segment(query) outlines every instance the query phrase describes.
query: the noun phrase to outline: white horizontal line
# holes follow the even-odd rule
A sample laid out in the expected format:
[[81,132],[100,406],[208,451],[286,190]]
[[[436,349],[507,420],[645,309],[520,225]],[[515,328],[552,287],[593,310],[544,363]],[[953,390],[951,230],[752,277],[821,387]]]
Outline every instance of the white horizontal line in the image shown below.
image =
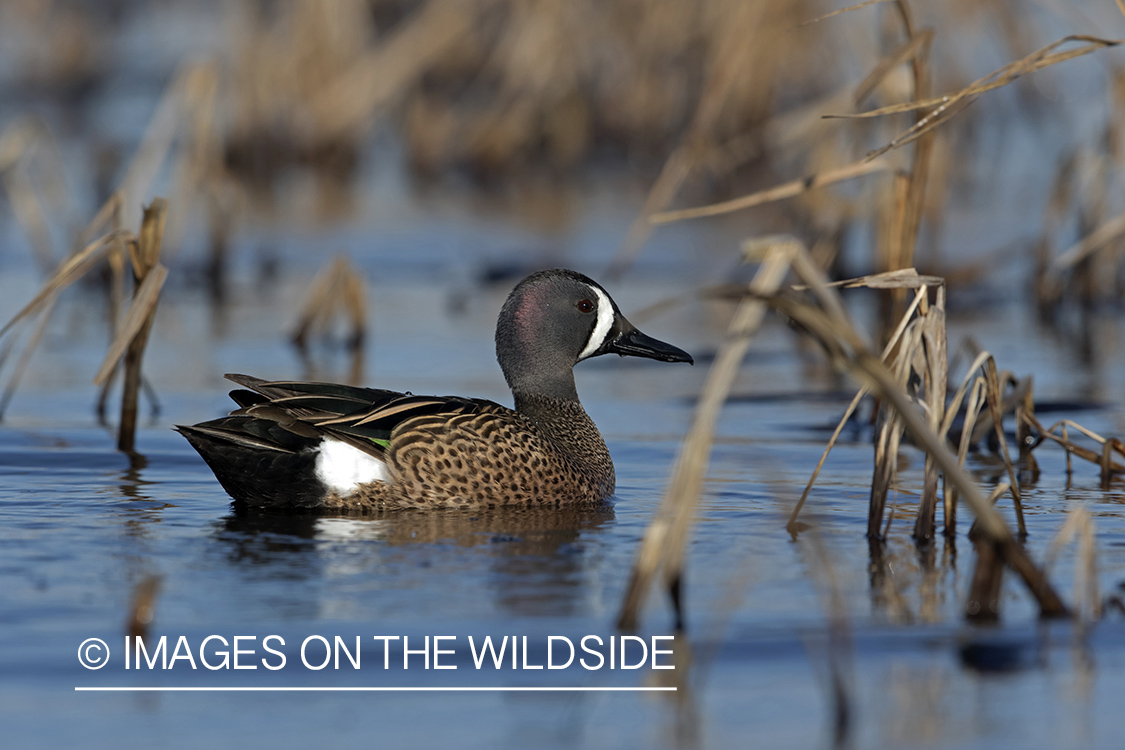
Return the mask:
[[76,686],[73,690],[81,692],[129,692],[133,691],[146,692],[676,692],[678,687],[559,687],[525,686],[471,687],[400,687],[378,686],[342,687],[292,686],[266,687],[220,686],[198,687],[172,686],[168,687],[152,686]]

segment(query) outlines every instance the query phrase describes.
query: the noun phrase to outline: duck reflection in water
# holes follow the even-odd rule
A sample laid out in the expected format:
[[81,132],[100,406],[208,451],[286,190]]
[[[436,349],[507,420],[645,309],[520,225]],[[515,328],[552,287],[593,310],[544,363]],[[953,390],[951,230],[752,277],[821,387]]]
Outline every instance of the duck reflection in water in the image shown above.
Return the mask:
[[[588,596],[587,563],[589,540],[615,520],[613,505],[606,503],[593,506],[564,506],[547,509],[517,507],[470,511],[432,510],[403,510],[363,515],[278,513],[232,504],[232,513],[220,521],[214,537],[226,547],[230,563],[251,568],[259,574],[291,580],[329,579],[337,575],[343,558],[350,572],[387,571],[389,566],[425,571],[426,576],[449,575],[451,583],[479,589],[483,581],[496,592],[496,605],[505,612],[518,615],[566,615],[575,613]],[[340,544],[350,545],[346,556],[339,555]]]

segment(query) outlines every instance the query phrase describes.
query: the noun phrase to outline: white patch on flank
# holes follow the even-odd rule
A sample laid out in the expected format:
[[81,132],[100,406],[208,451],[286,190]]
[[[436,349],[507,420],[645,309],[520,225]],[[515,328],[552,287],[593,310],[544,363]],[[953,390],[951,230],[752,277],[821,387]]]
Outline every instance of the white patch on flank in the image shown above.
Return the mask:
[[586,346],[579,355],[578,359],[582,360],[590,356],[601,347],[613,324],[615,315],[612,303],[607,296],[600,288],[588,287],[597,295],[597,321]]
[[326,438],[320,444],[316,461],[316,475],[327,487],[341,496],[345,496],[356,489],[359,484],[377,481],[387,482],[389,478],[385,462],[344,442]]

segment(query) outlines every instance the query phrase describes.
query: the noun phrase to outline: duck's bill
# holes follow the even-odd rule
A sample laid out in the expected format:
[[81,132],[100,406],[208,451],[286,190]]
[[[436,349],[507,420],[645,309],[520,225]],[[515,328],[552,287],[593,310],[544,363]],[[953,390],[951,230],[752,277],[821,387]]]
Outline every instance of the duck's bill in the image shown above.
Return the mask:
[[688,353],[672,345],[650,337],[635,328],[630,326],[625,330],[610,340],[605,348],[605,353],[616,353],[622,356],[633,356],[642,357],[669,362],[686,362],[694,365],[693,358]]

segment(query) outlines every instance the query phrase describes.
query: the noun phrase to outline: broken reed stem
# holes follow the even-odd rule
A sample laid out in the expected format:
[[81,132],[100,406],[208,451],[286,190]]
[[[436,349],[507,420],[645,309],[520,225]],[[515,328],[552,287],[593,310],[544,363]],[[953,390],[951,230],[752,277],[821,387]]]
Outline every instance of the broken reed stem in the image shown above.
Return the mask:
[[[824,288],[859,288],[864,287],[874,289],[903,288],[916,288],[915,295],[883,349],[881,356],[883,361],[888,361],[894,351],[898,348],[915,312],[926,299],[929,286],[941,287],[944,282],[940,277],[920,276],[911,268],[823,284]],[[797,519],[829,454],[846,424],[862,399],[869,391],[862,384],[836,427],[825,448],[819,461],[789,517],[786,528],[790,534],[796,535],[799,530]],[[792,290],[808,290],[808,285],[793,285]]]
[[[167,202],[161,197],[145,208],[139,238],[129,246],[136,287],[130,312],[139,311],[134,318],[140,321],[129,341],[124,357],[124,379],[121,418],[118,437],[118,449],[129,454],[134,454],[139,391],[141,387],[141,363],[153,322],[160,289],[167,274],[166,269],[158,263],[160,248],[166,216]],[[102,372],[106,378],[114,365],[103,365]],[[123,334],[131,331],[123,323]]]
[[631,577],[618,619],[618,628],[635,631],[641,609],[658,569],[662,568],[675,609],[677,630],[682,630],[684,625],[681,596],[684,548],[702,489],[718,414],[728,395],[752,336],[759,327],[767,309],[761,296],[775,293],[787,274],[795,240],[784,239],[770,244],[761,265],[750,286],[752,294],[741,302],[728,328],[727,335],[709,372],[687,436],[682,445],[658,515],[647,528],[636,557]]
[[[798,532],[797,519],[826,460],[843,429],[862,399],[869,392],[865,386],[861,386],[845,411],[828,442],[816,467],[806,485],[787,522],[787,531],[794,535]],[[926,294],[926,287],[922,286],[918,289],[912,302],[903,315],[882,352],[882,358],[885,362],[899,342],[912,316]],[[868,280],[867,287],[875,284],[875,279],[890,276],[901,277],[904,271],[896,271],[888,274],[880,274],[876,276],[827,284],[827,287],[843,286],[845,288],[852,288],[856,281]]]
[[[845,318],[830,314],[809,304],[786,297],[776,296],[769,300],[772,306],[805,328],[821,342],[836,366],[857,378],[893,408],[919,447],[932,456],[935,464],[945,475],[947,485],[955,486],[960,494],[973,510],[979,527],[985,536],[996,544],[1005,561],[1020,575],[1039,604],[1042,616],[1058,616],[1067,614],[1066,607],[1042,572],[1037,568],[1017,542],[1001,516],[992,506],[973,480],[961,467],[946,445],[918,412],[909,396],[898,384],[897,379],[880,359],[868,349],[863,340]],[[802,281],[817,291],[818,296],[828,293],[822,275],[808,262],[794,267]]]
[[1018,531],[1020,538],[1026,538],[1027,533],[1016,474],[1007,446],[1002,423],[1000,386],[996,367],[994,359],[990,358],[985,364],[988,395],[988,404],[998,444],[1000,454],[1005,464],[1009,477],[1010,488],[1016,512]]
[[[981,407],[986,396],[987,385],[984,378],[978,378],[974,379],[967,406],[958,448],[958,465],[963,469],[965,464],[974,426]],[[956,532],[957,488],[947,484],[945,503],[945,535],[952,538]],[[951,408],[950,415],[957,413],[955,408]],[[969,372],[969,377],[974,372],[975,368]]]
[[947,483],[955,485],[959,493],[971,507],[987,537],[993,540],[1002,547],[1005,560],[1016,570],[1037,600],[1042,616],[1061,616],[1067,614],[1067,609],[1047,579],[1034,565],[1023,548],[1019,546],[1001,517],[982,494],[973,480],[960,466],[944,444],[929,430],[928,426],[914,410],[905,394],[894,389],[894,382],[878,360],[868,353],[861,353],[855,363],[858,371],[875,382],[879,393],[890,402],[899,413],[914,439],[925,451],[933,456],[935,462],[945,475]]
[[[924,366],[924,395],[931,429],[940,435],[945,415],[945,400],[947,384],[947,361],[946,328],[944,310],[944,287],[937,287],[937,303],[926,310],[922,319],[921,341]],[[936,523],[936,511],[938,495],[939,473],[932,457],[927,454],[925,459],[923,492],[913,536],[917,541],[932,540]]]

